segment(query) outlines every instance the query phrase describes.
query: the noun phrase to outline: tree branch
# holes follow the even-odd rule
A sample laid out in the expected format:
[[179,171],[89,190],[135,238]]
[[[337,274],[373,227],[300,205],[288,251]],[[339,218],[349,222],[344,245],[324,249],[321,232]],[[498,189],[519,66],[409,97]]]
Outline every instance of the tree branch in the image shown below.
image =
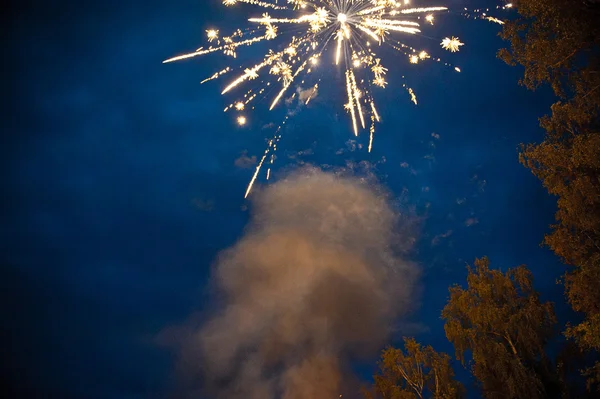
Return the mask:
[[419,391],[418,386],[418,385],[409,378],[407,374],[402,368],[401,366],[398,366],[398,368],[403,377],[411,388],[412,388],[419,397],[419,398],[423,399],[422,392],[423,391]]
[[600,84],[596,86],[585,94],[586,95],[581,98],[584,99],[587,97],[587,96],[600,87]]
[[566,57],[560,61],[553,65],[552,66],[553,68],[561,64],[565,61],[567,60],[577,53],[578,49],[574,50]]

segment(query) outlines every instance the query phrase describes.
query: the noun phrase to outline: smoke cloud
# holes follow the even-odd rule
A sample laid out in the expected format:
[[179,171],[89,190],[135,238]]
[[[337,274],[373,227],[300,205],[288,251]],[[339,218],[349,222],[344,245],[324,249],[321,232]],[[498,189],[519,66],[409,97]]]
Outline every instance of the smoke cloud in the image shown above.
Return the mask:
[[220,310],[196,328],[190,326],[181,347],[180,369],[187,375],[188,382],[195,382],[208,397],[219,399],[312,399],[338,398],[347,379],[350,361],[374,354],[386,340],[396,317],[409,309],[417,272],[413,265],[401,258],[402,250],[413,240],[402,227],[403,218],[391,205],[384,191],[363,179],[350,178],[312,168],[306,168],[255,194],[252,219],[243,236],[234,246],[220,254],[215,264],[214,283],[222,301]]

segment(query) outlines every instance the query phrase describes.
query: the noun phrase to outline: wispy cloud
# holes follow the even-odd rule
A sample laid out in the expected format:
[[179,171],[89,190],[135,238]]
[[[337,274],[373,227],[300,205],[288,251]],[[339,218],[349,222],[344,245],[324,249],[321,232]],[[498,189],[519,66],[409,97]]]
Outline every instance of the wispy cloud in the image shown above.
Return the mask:
[[431,244],[433,246],[438,245],[441,239],[450,237],[453,233],[452,229],[445,232],[446,233],[439,234],[433,237]]
[[237,167],[246,169],[249,168],[253,167],[257,162],[257,157],[254,155],[250,157],[247,153],[247,150],[244,150],[240,156],[234,161],[234,165]]
[[196,208],[200,210],[200,211],[209,212],[214,210],[215,204],[213,200],[209,200],[198,198],[193,198],[192,202]]
[[465,225],[465,226],[469,227],[475,225],[479,223],[479,220],[477,218],[473,217],[466,219],[464,223]]

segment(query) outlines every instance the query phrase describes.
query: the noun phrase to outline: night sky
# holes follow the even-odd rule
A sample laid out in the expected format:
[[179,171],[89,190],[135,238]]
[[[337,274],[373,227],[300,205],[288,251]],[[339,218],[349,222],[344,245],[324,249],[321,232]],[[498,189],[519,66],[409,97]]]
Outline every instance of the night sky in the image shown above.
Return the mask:
[[[218,96],[225,81],[198,83],[222,67],[227,59],[221,54],[173,64],[161,64],[164,59],[202,46],[205,30],[216,26],[224,32],[235,29],[253,7],[243,5],[226,12],[219,0],[45,2],[21,1],[3,16],[4,68],[1,149],[3,200],[1,219],[2,366],[12,385],[8,389],[22,396],[74,398],[162,398],[173,389],[174,358],[156,339],[162,331],[185,320],[196,312],[210,312],[214,303],[208,280],[216,255],[240,239],[253,205],[242,197],[253,171],[252,157],[260,157],[273,130],[265,125],[280,122],[287,111],[284,106],[268,114],[268,102],[261,102],[245,127],[236,126],[233,115],[221,112],[232,98]],[[415,335],[419,341],[450,353],[454,350],[445,338],[440,313],[447,299],[448,285],[465,283],[466,264],[487,255],[493,267],[504,269],[526,263],[534,273],[536,287],[545,299],[559,302],[559,320],[563,313],[562,288],[554,283],[564,268],[548,249],[538,246],[553,220],[555,202],[532,174],[518,163],[517,144],[542,140],[538,121],[554,100],[547,89],[533,93],[516,84],[523,70],[509,67],[494,56],[503,43],[497,36],[499,25],[440,13],[435,26],[408,42],[460,66],[462,74],[435,63],[410,66],[403,56],[384,51],[391,84],[377,96],[381,118],[372,153],[365,152],[366,134],[355,140],[341,106],[344,101],[340,75],[332,68],[316,99],[292,117],[283,133],[273,174],[275,180],[304,162],[326,168],[367,161],[383,186],[422,220],[411,258],[421,268],[420,295],[410,316],[398,322],[401,327],[390,342],[398,343],[403,332]],[[465,44],[455,55],[441,50],[439,40],[447,35],[458,35]],[[451,1],[444,3],[454,10],[497,5],[490,0]],[[416,107],[400,85],[403,74],[420,99]],[[256,59],[258,48],[240,50],[240,61]]]

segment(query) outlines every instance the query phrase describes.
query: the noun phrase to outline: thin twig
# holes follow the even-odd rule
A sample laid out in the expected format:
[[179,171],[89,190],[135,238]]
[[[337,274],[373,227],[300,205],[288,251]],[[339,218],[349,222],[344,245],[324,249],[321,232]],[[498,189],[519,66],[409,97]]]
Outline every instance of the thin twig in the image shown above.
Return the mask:
[[587,96],[600,87],[600,84],[598,85],[592,89],[585,95],[581,98],[584,99],[587,97]]
[[554,67],[555,67],[562,63],[573,56],[578,50],[576,49],[577,50],[573,50],[573,52],[566,57],[560,61],[553,65],[551,66]]

